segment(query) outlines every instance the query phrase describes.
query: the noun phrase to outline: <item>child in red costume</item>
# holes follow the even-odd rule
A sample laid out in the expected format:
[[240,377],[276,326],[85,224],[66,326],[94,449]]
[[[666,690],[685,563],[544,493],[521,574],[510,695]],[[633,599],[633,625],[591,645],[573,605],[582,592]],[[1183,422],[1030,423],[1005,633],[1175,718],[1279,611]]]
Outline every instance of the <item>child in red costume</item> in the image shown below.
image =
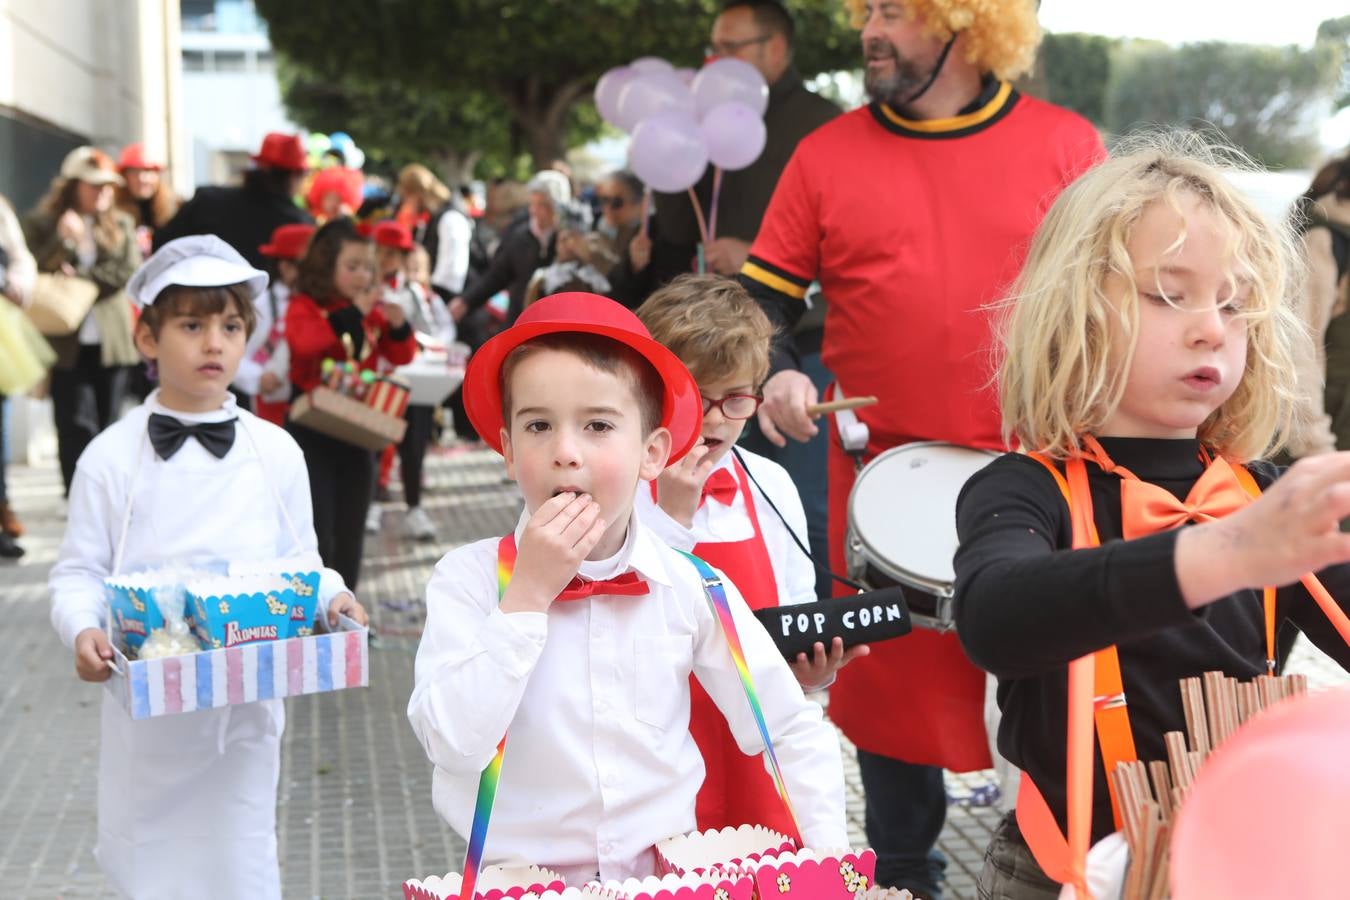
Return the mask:
[[[354,361],[363,371],[405,364],[413,359],[417,344],[401,306],[382,302],[382,291],[375,276],[375,262],[370,240],[359,233],[350,219],[341,218],[325,224],[316,233],[301,263],[296,293],[292,295],[286,316],[286,335],[291,353],[290,380],[296,396],[320,385],[323,360]],[[375,462],[369,450],[317,432],[291,421],[286,425],[302,448],[308,465],[320,553],[327,565],[337,569],[352,586],[358,581],[363,544],[363,526],[371,500]]]

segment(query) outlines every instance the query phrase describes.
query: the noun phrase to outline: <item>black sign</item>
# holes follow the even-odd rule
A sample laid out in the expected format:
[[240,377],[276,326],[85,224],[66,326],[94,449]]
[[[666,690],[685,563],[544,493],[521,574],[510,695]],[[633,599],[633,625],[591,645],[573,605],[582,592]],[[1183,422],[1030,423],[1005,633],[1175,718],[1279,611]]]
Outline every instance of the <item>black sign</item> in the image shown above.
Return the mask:
[[829,648],[834,637],[841,637],[845,647],[902,637],[911,631],[912,623],[903,592],[898,586],[810,603],[764,608],[754,612],[786,658],[794,662],[799,653],[811,654],[813,646],[817,641]]

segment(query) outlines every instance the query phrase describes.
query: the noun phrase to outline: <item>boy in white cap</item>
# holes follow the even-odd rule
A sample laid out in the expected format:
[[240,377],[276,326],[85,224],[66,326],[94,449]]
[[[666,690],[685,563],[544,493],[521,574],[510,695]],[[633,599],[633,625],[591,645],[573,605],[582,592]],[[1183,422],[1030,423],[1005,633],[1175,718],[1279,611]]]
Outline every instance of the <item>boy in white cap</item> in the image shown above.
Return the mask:
[[[136,348],[157,366],[160,386],[138,407],[94,439],[78,461],[71,489],[67,530],[50,579],[53,626],[75,656],[76,674],[91,683],[108,679],[112,650],[105,633],[104,577],[116,573],[173,564],[279,560],[321,572],[319,601],[332,625],[340,612],[364,624],[365,612],[334,571],[321,568],[312,521],[309,484],[301,451],[287,432],[238,408],[229,389],[255,318],[253,301],[268,279],[216,236],[193,236],[172,241],[151,257],[131,278],[127,291],[142,310],[135,332]],[[284,708],[277,699],[134,722],[110,696],[103,697],[96,856],[112,888],[135,898],[281,897],[275,833],[275,801]]]

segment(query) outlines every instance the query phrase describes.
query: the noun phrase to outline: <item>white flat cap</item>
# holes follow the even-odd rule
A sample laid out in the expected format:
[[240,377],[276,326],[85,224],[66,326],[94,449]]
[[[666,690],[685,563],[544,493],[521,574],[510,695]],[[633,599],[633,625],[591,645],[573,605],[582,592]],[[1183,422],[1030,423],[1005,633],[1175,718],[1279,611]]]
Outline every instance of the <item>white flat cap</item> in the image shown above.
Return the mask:
[[172,285],[195,287],[212,287],[246,283],[254,299],[266,289],[269,279],[266,273],[253,267],[232,247],[215,235],[194,235],[171,240],[148,259],[133,275],[127,284],[127,292],[138,307],[150,306],[164,289]]

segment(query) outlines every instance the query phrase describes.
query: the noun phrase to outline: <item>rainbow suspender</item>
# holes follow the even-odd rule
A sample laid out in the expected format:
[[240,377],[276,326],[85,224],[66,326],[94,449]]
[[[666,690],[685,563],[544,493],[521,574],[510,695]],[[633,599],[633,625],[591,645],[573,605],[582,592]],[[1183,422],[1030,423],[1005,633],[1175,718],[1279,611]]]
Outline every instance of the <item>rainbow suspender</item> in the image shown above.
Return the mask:
[[[740,680],[767,754],[775,787],[799,835],[800,827],[790,800],[739,636],[722,582],[713,568],[694,555],[680,551],[690,560],[699,573],[708,603],[725,635]],[[506,741],[505,735],[497,746],[495,755],[481,774],[467,849],[459,900],[472,900],[477,879],[481,868],[486,834],[500,778]],[[515,566],[517,550],[513,536],[506,536],[499,542],[497,566],[498,601],[504,596]]]

